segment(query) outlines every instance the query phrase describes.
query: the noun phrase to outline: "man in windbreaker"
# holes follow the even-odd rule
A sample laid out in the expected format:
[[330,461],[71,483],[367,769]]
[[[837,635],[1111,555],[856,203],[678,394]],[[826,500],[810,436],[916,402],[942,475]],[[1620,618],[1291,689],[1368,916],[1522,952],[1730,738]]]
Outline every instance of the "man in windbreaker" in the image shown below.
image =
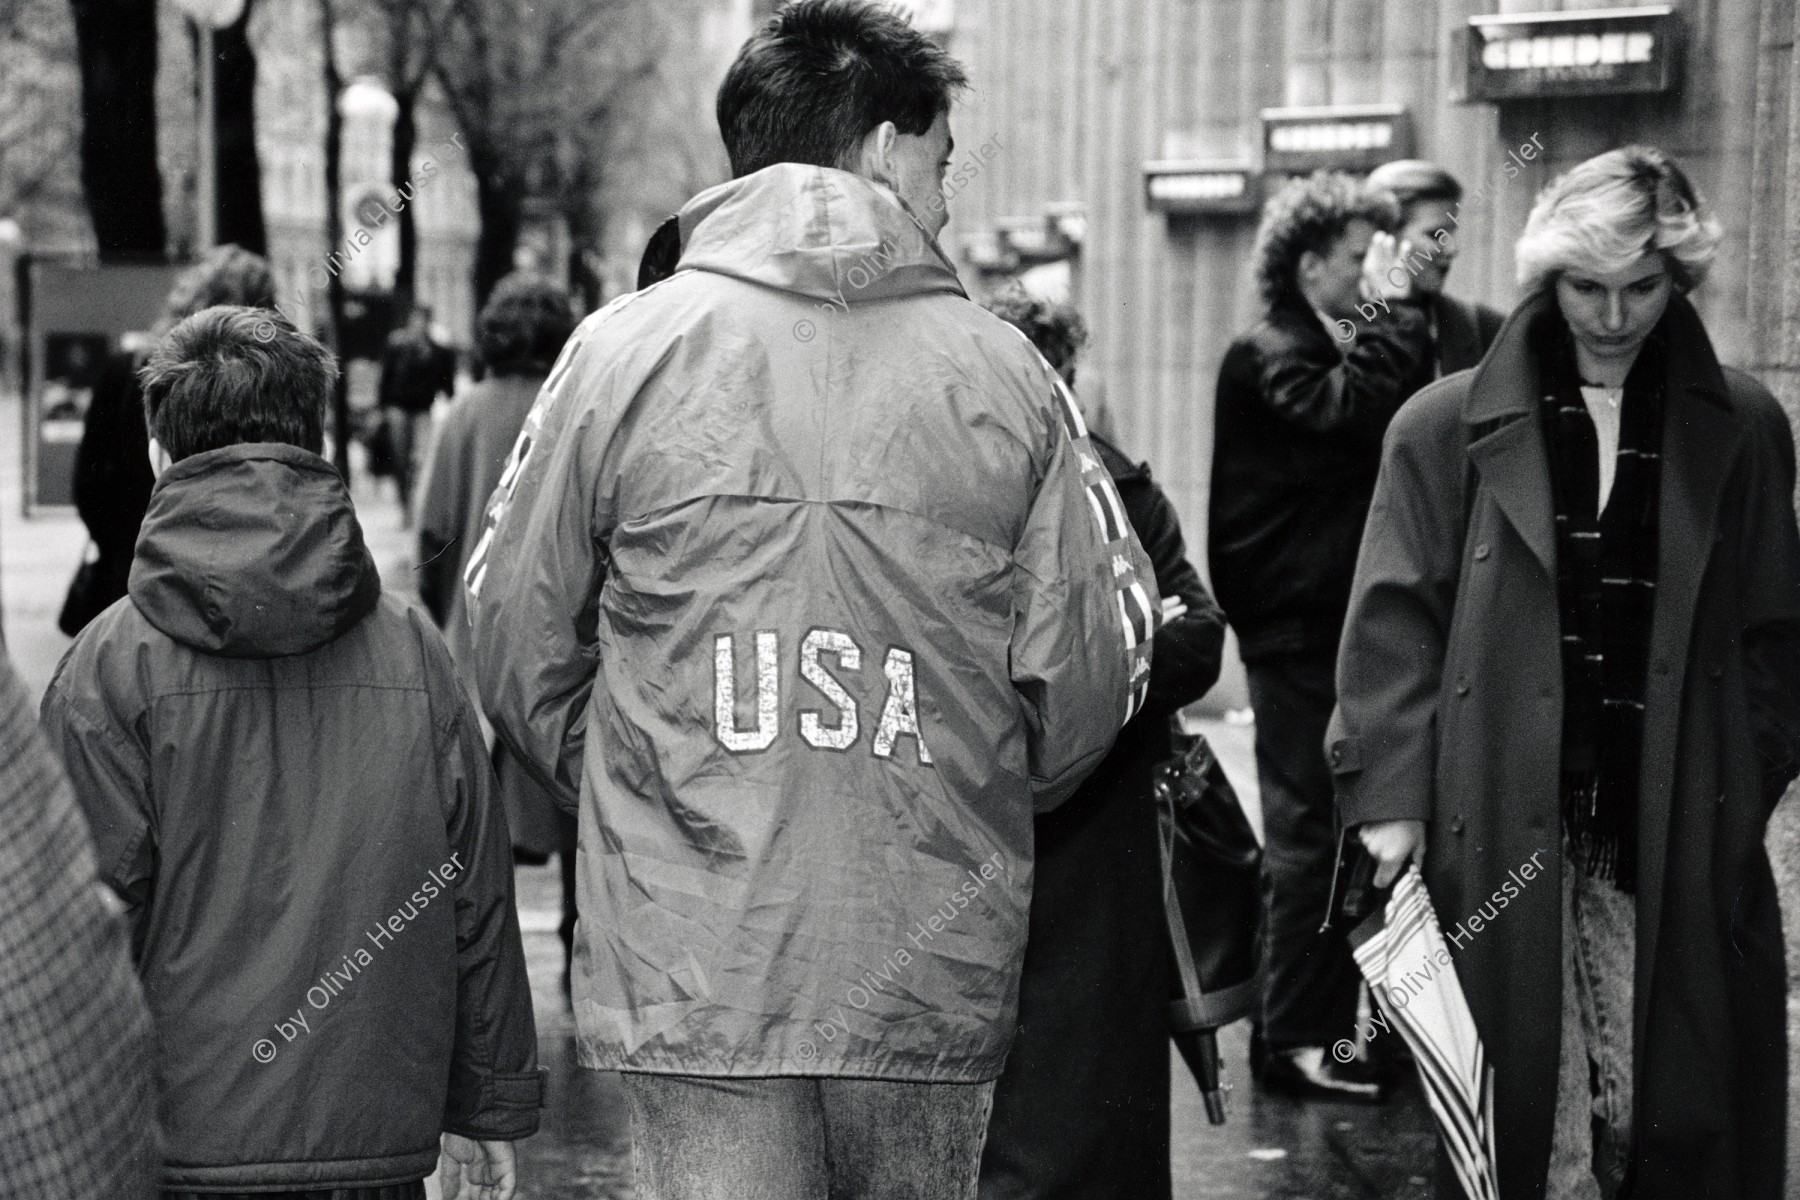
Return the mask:
[[528,419],[468,569],[482,702],[501,734],[578,811],[580,846],[574,997],[582,1064],[626,1072],[643,1198],[973,1197],[988,1104],[1012,1031],[1032,874],[1032,811],[1058,805],[1102,757],[1143,695],[1158,601],[1152,574],[1065,388],[1023,336],[968,301],[934,238],[946,219],[942,179],[953,148],[946,118],[962,69],[898,16],[846,0],[804,0],[786,8],[748,42],[722,84],[717,109],[736,179],[699,195],[682,211],[680,271],[592,315],[573,335]]

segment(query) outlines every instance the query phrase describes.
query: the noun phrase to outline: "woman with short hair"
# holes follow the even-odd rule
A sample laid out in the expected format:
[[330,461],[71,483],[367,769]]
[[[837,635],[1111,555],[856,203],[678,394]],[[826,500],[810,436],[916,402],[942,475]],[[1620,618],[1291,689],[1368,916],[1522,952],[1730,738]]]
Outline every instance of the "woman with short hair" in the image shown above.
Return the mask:
[[[1339,705],[1328,740],[1342,817],[1381,863],[1378,884],[1419,862],[1494,1071],[1498,1176],[1504,1197],[1778,1197],[1782,1191],[1786,1102],[1785,975],[1778,903],[1762,838],[1770,812],[1800,767],[1800,538],[1793,513],[1794,449],[1787,418],[1761,383],[1720,363],[1687,294],[1704,279],[1721,234],[1681,169],[1656,149],[1631,146],[1584,161],[1541,193],[1517,248],[1518,281],[1529,291],[1480,366],[1424,390],[1393,421],[1358,566],[1338,669]],[[1441,1159],[1439,1195],[1461,1195]]]

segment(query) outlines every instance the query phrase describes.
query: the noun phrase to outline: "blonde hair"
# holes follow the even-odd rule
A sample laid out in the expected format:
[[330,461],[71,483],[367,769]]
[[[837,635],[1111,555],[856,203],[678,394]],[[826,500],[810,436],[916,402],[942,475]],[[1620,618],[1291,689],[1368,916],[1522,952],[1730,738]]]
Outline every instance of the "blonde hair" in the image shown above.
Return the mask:
[[1517,280],[1521,288],[1529,293],[1550,286],[1558,274],[1570,268],[1605,274],[1625,268],[1649,250],[1661,251],[1678,292],[1686,293],[1699,285],[1707,274],[1722,236],[1719,224],[1678,166],[1658,149],[1633,144],[1586,160],[1556,179],[1540,193],[1516,247]]

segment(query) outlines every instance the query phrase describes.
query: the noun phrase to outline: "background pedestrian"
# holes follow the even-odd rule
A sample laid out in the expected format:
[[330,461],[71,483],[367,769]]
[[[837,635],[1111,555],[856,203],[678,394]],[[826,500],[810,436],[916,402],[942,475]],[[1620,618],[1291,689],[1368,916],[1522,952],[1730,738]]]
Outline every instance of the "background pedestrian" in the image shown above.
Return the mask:
[[1355,557],[1374,487],[1382,437],[1397,408],[1430,377],[1428,327],[1392,236],[1400,215],[1391,195],[1367,190],[1346,176],[1321,173],[1288,184],[1265,206],[1251,263],[1266,312],[1226,353],[1217,384],[1209,551],[1213,582],[1248,673],[1265,838],[1266,970],[1261,1037],[1252,1047],[1252,1069],[1266,1085],[1301,1095],[1376,1102],[1381,1086],[1325,1054],[1354,1026],[1360,980],[1340,927],[1323,931],[1337,840],[1330,773],[1322,747],[1334,700],[1333,673]]
[[[478,706],[463,569],[482,531],[487,505],[546,375],[577,322],[567,290],[539,276],[521,271],[501,280],[477,319],[476,347],[485,375],[454,401],[435,435],[422,478],[418,504],[418,579],[421,598],[441,629],[472,701]],[[565,986],[575,923],[574,883],[575,829],[573,813],[563,811],[502,744],[495,742],[484,721],[514,852],[526,861],[541,863],[554,853],[560,857],[563,883],[563,916],[559,932],[565,946]]]

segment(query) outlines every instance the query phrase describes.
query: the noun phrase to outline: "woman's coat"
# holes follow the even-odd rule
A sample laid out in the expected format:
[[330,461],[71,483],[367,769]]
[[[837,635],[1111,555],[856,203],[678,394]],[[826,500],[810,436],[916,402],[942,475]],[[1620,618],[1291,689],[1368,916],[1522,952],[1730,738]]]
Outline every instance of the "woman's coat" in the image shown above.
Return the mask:
[[[1538,414],[1538,373],[1524,331],[1551,299],[1539,294],[1515,311],[1482,366],[1435,383],[1407,405],[1392,424],[1358,566],[1338,669],[1339,705],[1327,743],[1345,826],[1401,817],[1428,821],[1426,878],[1495,1074],[1499,1179],[1506,1200],[1542,1196],[1551,1138],[1561,1023],[1561,822],[1558,790],[1562,689],[1550,484]],[[1793,514],[1794,448],[1787,420],[1768,391],[1745,374],[1720,369],[1700,320],[1685,299],[1673,299],[1661,325],[1670,347],[1660,533],[1661,568],[1646,689],[1634,1038],[1637,1197],[1778,1197],[1782,1192],[1786,1099],[1785,973],[1779,909],[1763,841],[1767,818],[1800,762],[1800,539]],[[1457,1195],[1440,1161],[1440,1195]]]

